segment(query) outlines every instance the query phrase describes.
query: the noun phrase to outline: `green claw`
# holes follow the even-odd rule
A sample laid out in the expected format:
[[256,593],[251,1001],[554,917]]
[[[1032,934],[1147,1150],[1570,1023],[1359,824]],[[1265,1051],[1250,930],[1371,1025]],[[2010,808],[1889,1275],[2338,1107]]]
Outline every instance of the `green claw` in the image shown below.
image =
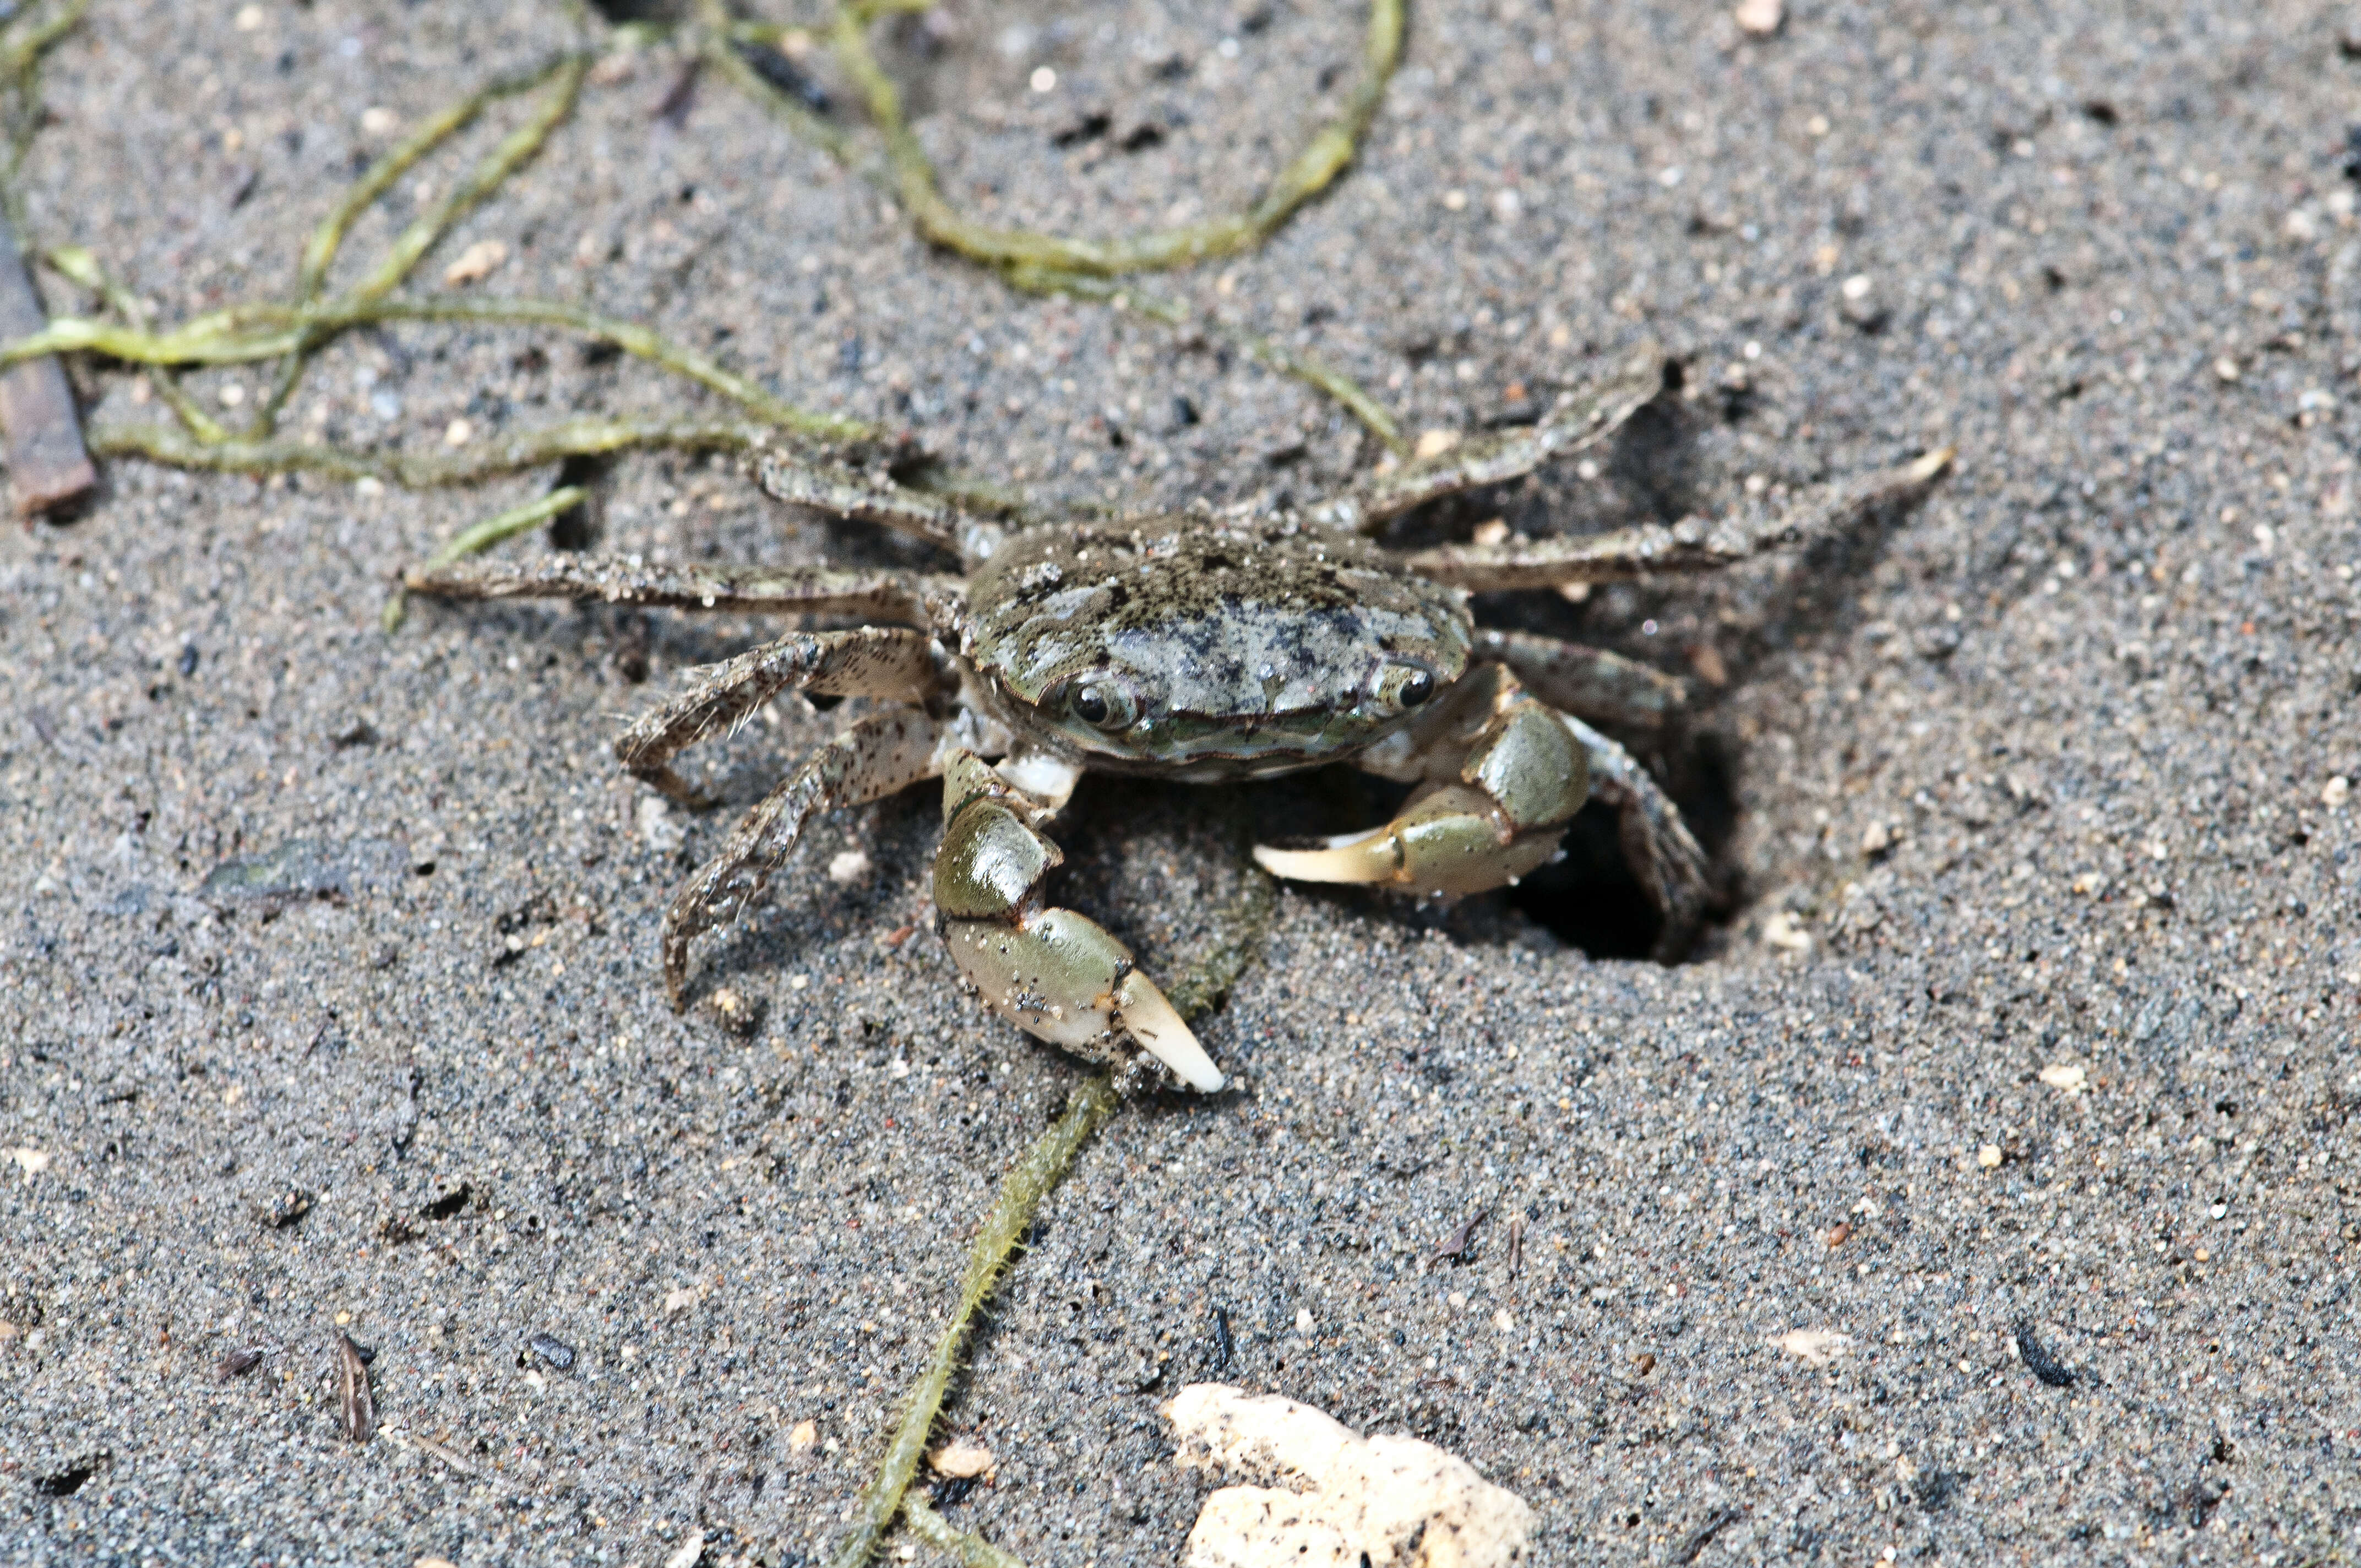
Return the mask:
[[1113,1038],[1126,1033],[1191,1087],[1209,1093],[1223,1088],[1224,1079],[1159,990],[1135,967],[1130,952],[1096,923],[1071,910],[1049,908],[1032,914],[1019,924],[993,919],[945,918],[941,930],[955,963],[991,1010],[1038,1037],[1082,1056],[1109,1060]]
[[999,773],[972,752],[961,750],[944,762],[946,829],[934,866],[934,898],[943,936],[957,967],[991,1010],[1047,1042],[1094,1059],[1113,1059],[1115,1041],[1126,1035],[1191,1087],[1209,1092],[1222,1089],[1225,1080],[1159,988],[1136,967],[1130,951],[1097,924],[1074,911],[1039,905],[1040,883],[1063,859],[1056,845],[1035,827]]
[[1527,701],[1516,704],[1493,722],[1486,736],[1469,754],[1460,772],[1463,782],[1485,791],[1519,831],[1565,823],[1580,809],[1589,793],[1587,760],[1566,728],[1541,704]]
[[1580,808],[1589,793],[1587,758],[1565,727],[1543,705],[1529,700],[1513,703],[1489,722],[1460,768],[1461,784],[1434,786],[1417,795],[1393,821],[1367,832],[1331,839],[1314,850],[1284,850],[1257,846],[1255,860],[1273,875],[1298,881],[1388,884],[1418,894],[1455,898],[1513,883],[1554,856],[1565,825]]
[[1007,919],[1062,857],[1053,843],[1030,827],[1012,807],[988,796],[972,797],[949,824],[934,866],[934,898],[938,910],[955,919]]

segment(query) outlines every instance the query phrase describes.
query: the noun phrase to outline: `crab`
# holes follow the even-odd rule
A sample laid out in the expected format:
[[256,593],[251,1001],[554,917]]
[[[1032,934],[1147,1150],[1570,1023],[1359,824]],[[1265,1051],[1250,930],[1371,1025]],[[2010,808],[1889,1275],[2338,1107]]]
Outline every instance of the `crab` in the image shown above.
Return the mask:
[[698,672],[691,688],[623,730],[615,751],[627,770],[685,805],[710,804],[672,765],[679,752],[790,692],[876,701],[755,805],[668,905],[661,937],[666,992],[683,1005],[693,941],[746,909],[822,815],[940,779],[945,828],[931,872],[936,927],[963,980],[988,1009],[1036,1036],[1091,1059],[1133,1063],[1143,1051],[1191,1089],[1218,1091],[1225,1079],[1164,993],[1108,930],[1047,896],[1061,852],[1047,829],[1088,772],[1215,784],[1344,762],[1413,787],[1391,821],[1319,840],[1257,845],[1253,859],[1281,880],[1359,884],[1447,901],[1510,884],[1554,857],[1571,818],[1594,797],[1618,812],[1621,850],[1675,942],[1697,922],[1707,890],[1705,858],[1676,808],[1626,750],[1592,726],[1661,722],[1684,696],[1677,680],[1609,652],[1476,624],[1470,596],[1714,569],[1834,529],[1924,489],[1949,462],[1948,450],[1823,491],[1791,507],[1570,538],[1510,539],[1396,552],[1371,538],[1391,520],[1438,497],[1507,481],[1606,440],[1664,389],[1666,361],[1652,345],[1540,420],[1372,476],[1338,496],[1301,509],[1052,521],[992,514],[895,483],[883,470],[773,452],[754,460],[760,484],[778,499],[915,534],[960,558],[964,573],[675,566],[566,554],[519,565],[480,559],[407,575],[412,592],[470,599],[545,598],[861,620],[852,630],[798,630]]

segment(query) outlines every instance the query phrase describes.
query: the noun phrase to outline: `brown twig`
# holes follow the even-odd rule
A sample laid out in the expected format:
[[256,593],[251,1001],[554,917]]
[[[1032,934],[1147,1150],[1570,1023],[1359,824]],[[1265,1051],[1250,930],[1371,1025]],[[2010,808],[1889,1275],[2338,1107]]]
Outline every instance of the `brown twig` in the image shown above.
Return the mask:
[[[28,525],[35,515],[81,497],[95,484],[96,473],[84,444],[73,395],[59,360],[53,356],[22,362],[0,373],[0,430],[5,430],[6,464],[14,505]],[[48,315],[28,278],[15,236],[5,216],[0,216],[0,337],[13,338],[43,330]]]
[[366,1355],[349,1334],[339,1332],[336,1344],[339,1377],[339,1418],[346,1438],[354,1443],[366,1443],[377,1430],[377,1411]]

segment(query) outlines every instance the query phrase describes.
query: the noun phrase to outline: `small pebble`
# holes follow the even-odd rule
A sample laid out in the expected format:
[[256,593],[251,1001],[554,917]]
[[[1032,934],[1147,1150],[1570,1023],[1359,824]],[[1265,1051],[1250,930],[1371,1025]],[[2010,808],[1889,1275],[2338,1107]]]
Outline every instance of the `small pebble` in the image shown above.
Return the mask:
[[2088,1091],[2087,1070],[2082,1066],[2068,1064],[2052,1064],[2042,1069],[2037,1075],[2040,1082],[2070,1095]]
[[2213,365],[2213,372],[2220,380],[2225,383],[2235,383],[2240,379],[2241,368],[2234,358],[2225,356],[2217,358]]
[[2003,1151],[1998,1145],[1986,1144],[1981,1146],[1978,1156],[1978,1163],[1981,1168],[1987,1169],[1996,1168],[2003,1163]]
[[713,991],[708,999],[708,1005],[720,1024],[733,1034],[745,1035],[752,1033],[759,1022],[759,1008],[735,988],[725,986]]
[[1437,428],[1422,432],[1417,439],[1414,448],[1414,456],[1422,460],[1439,456],[1450,451],[1459,444],[1461,438],[1458,432]]
[[668,804],[658,795],[642,796],[636,809],[636,825],[642,842],[652,850],[667,853],[680,848],[685,841],[685,829],[675,818]]
[[[992,1467],[995,1458],[987,1447],[965,1438],[959,1438],[928,1454],[928,1464],[940,1475],[954,1479],[966,1479],[984,1475]],[[810,1440],[807,1435],[799,1443],[797,1438],[811,1429],[811,1422],[804,1422],[790,1438],[791,1447],[808,1447]]]
[[1045,94],[1054,91],[1058,83],[1058,75],[1055,70],[1048,66],[1037,67],[1031,73],[1028,83],[1032,92],[1040,94]]
[[528,1338],[528,1346],[547,1364],[560,1371],[571,1370],[577,1353],[572,1345],[545,1332],[538,1332]]
[[372,106],[364,110],[360,117],[361,129],[372,137],[381,137],[390,134],[400,122],[393,112],[381,106]]
[[2341,807],[2350,796],[2352,786],[2351,779],[2344,775],[2337,775],[2331,778],[2323,788],[2321,798],[2323,805],[2332,809]]
[[509,256],[508,247],[498,239],[486,239],[472,244],[444,271],[443,281],[448,287],[459,287],[481,281],[503,266]]
[[1888,314],[1879,297],[1872,279],[1868,274],[1855,274],[1844,280],[1839,288],[1841,313],[1845,320],[1864,332],[1873,332],[1883,325]]
[[1811,1366],[1824,1365],[1850,1350],[1851,1336],[1839,1332],[1821,1329],[1797,1329],[1774,1338],[1768,1343]]
[[454,447],[464,446],[471,440],[474,433],[471,422],[464,417],[452,419],[443,434],[445,444]]
[[864,879],[872,871],[872,861],[864,851],[855,849],[840,852],[831,858],[826,870],[830,880],[841,885],[848,885]]
[[1768,36],[1778,31],[1784,21],[1784,0],[1741,0],[1733,12],[1734,19],[1742,31],[1757,37]]
[[807,1419],[796,1424],[788,1434],[788,1445],[791,1451],[798,1453],[805,1452],[815,1446],[818,1441],[817,1424],[814,1420]]

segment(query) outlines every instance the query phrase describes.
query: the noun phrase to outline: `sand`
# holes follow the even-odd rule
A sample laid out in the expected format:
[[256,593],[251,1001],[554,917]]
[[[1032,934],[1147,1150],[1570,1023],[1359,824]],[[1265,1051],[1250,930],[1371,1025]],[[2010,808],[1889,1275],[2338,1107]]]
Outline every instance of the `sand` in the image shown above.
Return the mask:
[[[1175,1467],[1159,1401],[1213,1379],[1440,1444],[1532,1506],[1542,1562],[2312,1561],[2346,1556],[2356,1527],[2356,628],[2354,49],[2318,7],[1800,5],[1765,39],[1715,7],[1500,5],[1414,7],[1406,62],[1356,167],[1262,250],[1153,287],[1340,366],[1423,432],[1503,418],[1654,334],[1683,359],[1685,388],[1590,477],[1570,467],[1420,524],[1573,530],[1828,482],[1955,443],[1959,467],[1924,506],[1828,547],[1704,581],[1486,605],[1488,616],[1597,641],[1693,680],[1695,713],[1649,754],[1697,813],[1730,895],[1693,962],[1651,965],[1630,899],[1586,850],[1555,882],[1437,914],[1339,891],[1284,890],[1253,964],[1199,1032],[1236,1088],[1127,1107],[1043,1211],[945,1420],[997,1462],[937,1506],[1030,1564],[1171,1563],[1213,1480]],[[697,994],[734,988],[753,1027],[664,1004],[654,936],[669,888],[838,716],[790,707],[697,759],[724,810],[653,811],[606,751],[615,725],[764,630],[743,618],[418,604],[391,638],[377,623],[393,574],[552,475],[443,493],[192,475],[117,460],[88,512],[0,540],[0,1561],[32,1563],[619,1563],[823,1562],[950,1306],[964,1245],[1005,1171],[1087,1069],[980,1013],[924,923],[939,802],[924,790],[830,821],[741,931],[699,948]],[[664,119],[680,60],[662,44],[600,77],[545,157],[434,253],[424,282],[483,239],[509,251],[476,291],[562,297],[648,322],[809,407],[894,423],[955,465],[1066,505],[1314,496],[1378,453],[1334,406],[1235,353],[1096,306],[1027,298],[915,240],[900,214],[708,77]],[[558,6],[104,6],[56,52],[23,189],[29,236],[87,247],[168,323],[290,288],[296,244],[369,157],[478,80],[537,61],[569,36]],[[998,220],[1105,235],[1244,202],[1350,78],[1362,14],[1296,3],[1258,8],[964,6],[886,49],[954,199]],[[429,453],[580,412],[719,412],[710,398],[548,334],[404,325],[341,342],[293,404],[293,432]],[[1237,834],[1351,827],[1383,797],[1328,775],[1242,791],[1089,782],[1066,823],[1059,891],[1170,974],[1193,962],[1244,881]],[[772,508],[727,462],[638,456],[598,476],[597,547],[676,560],[923,562],[917,548]],[[355,230],[345,280],[515,120],[497,114]],[[337,1335],[371,1349],[379,1435],[341,1435]],[[126,369],[78,361],[93,423],[149,421]],[[188,378],[208,407],[249,412],[266,375],[235,367]]]

